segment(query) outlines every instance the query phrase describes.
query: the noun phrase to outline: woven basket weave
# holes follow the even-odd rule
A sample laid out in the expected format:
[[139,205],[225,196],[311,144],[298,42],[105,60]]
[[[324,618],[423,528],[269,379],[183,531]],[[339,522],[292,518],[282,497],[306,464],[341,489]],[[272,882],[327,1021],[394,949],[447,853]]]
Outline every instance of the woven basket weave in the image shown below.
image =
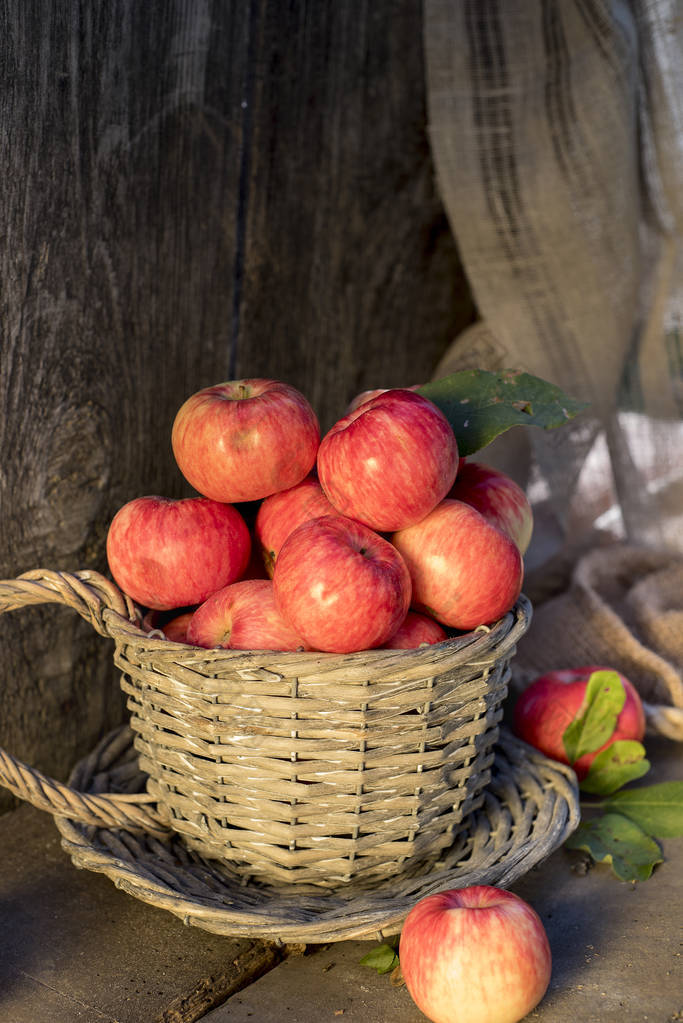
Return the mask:
[[528,626],[532,609],[524,596],[498,623],[426,648],[404,651],[368,651],[350,655],[205,650],[167,641],[141,631],[133,603],[97,572],[57,573],[38,570],[0,583],[0,612],[49,601],[70,605],[115,643],[114,658],[129,705],[140,767],[149,777],[145,793],[87,796],[59,785],[4,754],[0,755],[0,780],[19,795],[62,817],[160,834],[171,829],[202,856],[226,863],[245,880],[335,888],[350,882],[366,884],[419,869],[437,861],[469,814],[483,804],[515,645]]
[[[482,884],[507,888],[558,848],[578,825],[580,816],[577,780],[571,768],[548,759],[501,729],[491,773],[481,807],[467,816],[451,844],[431,868],[367,884],[350,884],[335,890],[318,886],[247,884],[228,864],[206,859],[188,849],[182,839],[172,833],[165,839],[119,829],[80,825],[65,817],[56,818],[63,846],[76,866],[104,874],[119,888],[147,904],[174,914],[189,925],[223,935],[268,939],[277,943],[324,943],[353,939],[380,940],[398,933],[408,912],[419,899],[434,892]],[[70,782],[78,791],[133,793],[145,787],[128,726],[106,735],[96,748],[74,767]]]

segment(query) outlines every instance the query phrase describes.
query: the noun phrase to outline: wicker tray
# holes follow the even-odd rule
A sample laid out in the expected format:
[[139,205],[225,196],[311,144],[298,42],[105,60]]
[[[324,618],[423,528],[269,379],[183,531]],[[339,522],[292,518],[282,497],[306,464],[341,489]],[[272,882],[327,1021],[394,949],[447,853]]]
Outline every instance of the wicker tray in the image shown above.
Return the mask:
[[[232,868],[190,850],[178,835],[162,840],[143,833],[78,824],[65,817],[56,817],[64,848],[76,866],[104,874],[121,889],[148,904],[169,911],[190,925],[223,935],[263,938],[281,943],[323,943],[351,939],[381,939],[399,932],[406,914],[417,900],[432,892],[479,883],[508,887],[558,847],[579,823],[579,804],[576,777],[570,769],[546,758],[503,731],[496,746],[490,781],[479,809],[472,812],[450,846],[433,866],[369,885],[359,882],[343,885],[339,890],[323,890],[318,886],[249,884]],[[129,796],[145,788],[146,776],[141,772],[128,727],[112,733],[75,768],[69,783],[76,789],[96,795],[100,789]]]
[[140,614],[114,585],[95,572],[61,573],[39,570],[0,583],[0,612],[49,601],[69,605],[115,643],[114,656],[128,700],[140,766],[148,778],[143,792],[86,796],[51,781],[5,754],[0,754],[0,782],[56,815],[106,826],[137,828],[160,836],[172,829],[188,848],[231,869],[246,885],[254,881],[335,889],[352,882],[375,883],[402,878],[435,866],[473,812],[484,804],[515,645],[530,623],[531,609],[525,596],[497,623],[422,649],[397,651],[374,650],[350,655],[204,650],[149,635],[138,626]]

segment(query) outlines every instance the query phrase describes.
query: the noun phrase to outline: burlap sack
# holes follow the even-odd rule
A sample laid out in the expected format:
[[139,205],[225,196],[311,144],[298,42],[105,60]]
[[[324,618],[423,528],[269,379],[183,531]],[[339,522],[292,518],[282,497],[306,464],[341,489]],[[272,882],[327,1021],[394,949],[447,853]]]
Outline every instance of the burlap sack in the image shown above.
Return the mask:
[[683,556],[616,543],[594,549],[579,558],[573,570],[568,589],[536,606],[530,630],[520,642],[515,660],[513,687],[519,690],[537,676],[549,670],[593,664],[611,667],[620,671],[632,681],[643,698],[649,731],[683,742]]

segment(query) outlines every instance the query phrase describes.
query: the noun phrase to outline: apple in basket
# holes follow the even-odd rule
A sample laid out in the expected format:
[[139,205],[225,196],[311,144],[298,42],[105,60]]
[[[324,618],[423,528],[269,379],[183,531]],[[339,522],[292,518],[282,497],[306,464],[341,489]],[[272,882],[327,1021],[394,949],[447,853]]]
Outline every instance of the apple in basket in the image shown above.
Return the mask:
[[447,497],[465,502],[475,508],[489,521],[511,537],[518,547],[521,554],[525,553],[530,543],[533,527],[533,515],[531,506],[523,489],[511,478],[505,474],[484,464],[475,461],[463,460],[460,464],[455,482]]
[[512,607],[522,589],[523,563],[518,547],[507,535],[489,522],[475,509],[461,501],[445,499],[421,521],[393,534],[392,542],[404,559],[411,577],[413,608],[429,614],[442,624],[462,630],[468,630],[497,620]]
[[212,593],[240,577],[249,562],[251,543],[249,530],[240,512],[231,505],[200,497],[175,500],[157,496],[144,496],[132,500],[119,509],[109,527],[106,544],[108,564],[115,581],[136,603],[152,609],[167,610],[201,603]]
[[337,514],[325,495],[316,476],[312,473],[295,486],[269,496],[262,501],[256,515],[254,530],[255,539],[260,547],[266,570],[271,578],[277,555],[285,539],[297,526],[310,519],[329,514]]
[[[590,676],[597,671],[610,671],[614,669],[597,666],[586,666],[575,668],[550,671],[536,678],[519,696],[514,708],[513,729],[517,736],[550,757],[563,763],[569,763],[563,740],[563,733],[581,710]],[[585,777],[598,752],[618,740],[642,741],[646,725],[644,709],[638,692],[626,676],[618,672],[626,694],[624,706],[618,716],[615,729],[611,737],[600,749],[582,756],[571,765],[580,781]]]
[[275,563],[273,582],[276,603],[282,614],[312,648],[333,653],[348,653],[382,646],[399,628],[409,609],[411,592],[410,577],[402,558],[391,544],[368,527],[353,519],[335,515],[315,518],[301,524],[286,538]]
[[399,629],[393,635],[384,645],[384,649],[412,649],[440,642],[448,638],[446,631],[442,628],[436,620],[430,616],[414,611],[409,611]]
[[550,980],[552,963],[549,942],[541,920],[531,906],[511,892],[490,886],[475,886],[426,896],[408,914],[400,937],[399,956],[402,975],[411,996],[418,1007],[433,1023],[518,1023],[542,1000]]
[[187,629],[187,644],[209,648],[217,648],[290,651],[307,649],[306,643],[283,618],[275,604],[272,580],[250,579],[236,582],[214,593],[194,612]]
[[455,481],[458,464],[458,450],[454,433],[444,414],[429,400],[408,389],[393,389],[379,394],[340,419],[322,439],[317,456],[317,472],[324,492],[337,511],[382,532],[392,531],[418,522],[444,498]]
[[254,378],[226,382],[202,389],[189,397],[178,410],[172,428],[171,440],[173,452],[181,473],[200,494],[222,502],[233,503],[259,500],[275,492],[294,486],[308,474],[314,465],[320,437],[318,420],[308,400],[296,389],[285,383],[268,379]]

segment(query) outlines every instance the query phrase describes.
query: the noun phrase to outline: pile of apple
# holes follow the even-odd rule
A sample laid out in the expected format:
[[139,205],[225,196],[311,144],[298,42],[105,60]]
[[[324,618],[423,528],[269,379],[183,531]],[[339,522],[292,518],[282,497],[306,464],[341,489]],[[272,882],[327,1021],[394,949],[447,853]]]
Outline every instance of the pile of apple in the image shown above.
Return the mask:
[[509,477],[478,463],[459,459],[457,442],[449,422],[437,406],[411,388],[364,392],[321,440],[317,417],[304,395],[288,384],[267,379],[244,379],[205,388],[190,396],[176,414],[170,441],[179,470],[200,496],[178,500],[149,495],[131,500],[116,513],[107,536],[107,556],[110,570],[119,587],[147,612],[150,626],[166,611],[163,632],[166,638],[205,648],[312,650],[342,653],[377,648],[411,648],[444,640],[448,630],[466,630],[496,621],[512,607],[520,592],[523,573],[522,555],[530,539],[533,515],[523,490]]

